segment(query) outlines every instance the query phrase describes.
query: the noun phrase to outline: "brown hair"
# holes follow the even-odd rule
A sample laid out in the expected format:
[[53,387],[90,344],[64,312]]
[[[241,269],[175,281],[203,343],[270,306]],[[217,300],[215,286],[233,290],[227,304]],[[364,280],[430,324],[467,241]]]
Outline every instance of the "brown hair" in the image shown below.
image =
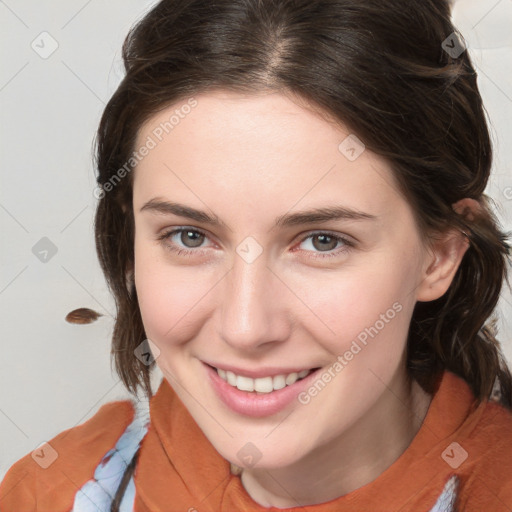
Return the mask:
[[[191,96],[216,89],[247,93],[265,90],[292,93],[344,124],[363,141],[367,148],[389,161],[425,237],[456,227],[467,235],[470,245],[448,291],[436,301],[416,303],[407,340],[407,364],[409,372],[428,392],[434,390],[441,370],[448,369],[466,380],[479,400],[488,398],[498,378],[503,405],[512,407],[512,378],[492,329],[486,324],[497,304],[506,274],[509,246],[484,192],[491,171],[492,151],[486,118],[477,84],[477,76],[467,51],[449,52],[465,43],[450,20],[449,3],[441,0],[161,0],[129,31],[122,52],[126,75],[104,110],[97,134],[97,182],[104,190],[97,206],[95,230],[98,257],[118,308],[111,347],[116,369],[127,389],[135,394],[139,385],[151,398],[150,371],[154,364],[148,365],[134,356],[134,350],[146,339],[133,280],[127,279],[134,263],[134,221],[132,207],[133,172],[113,183],[112,179],[132,157],[138,130],[152,115]],[[481,211],[472,221],[453,211],[451,205],[464,197],[478,200]]]

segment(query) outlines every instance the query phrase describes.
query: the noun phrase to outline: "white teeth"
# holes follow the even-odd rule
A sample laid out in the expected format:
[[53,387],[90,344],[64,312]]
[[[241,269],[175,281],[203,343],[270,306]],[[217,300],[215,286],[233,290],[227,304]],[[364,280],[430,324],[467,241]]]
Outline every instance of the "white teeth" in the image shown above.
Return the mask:
[[241,376],[237,376],[236,379],[236,386],[239,390],[252,392],[253,390],[254,392],[254,379],[246,377]]
[[231,371],[227,371],[226,374],[226,378],[228,383],[232,386],[236,387],[237,383],[237,379],[236,375],[232,372]]
[[286,385],[290,385],[294,383],[298,380],[298,373],[294,372],[286,376],[285,383],[286,381]]
[[312,370],[303,370],[300,372],[294,372],[287,375],[279,375],[272,377],[266,377],[253,379],[248,377],[237,375],[230,371],[227,371],[217,368],[218,375],[230,385],[244,391],[262,393],[269,393],[275,390],[281,389],[296,382],[298,380],[307,376]]
[[274,390],[278,390],[283,388],[286,386],[285,377],[284,375],[278,375],[273,377],[273,388]]
[[258,392],[264,393],[268,393],[272,391],[273,391],[273,381],[272,377],[263,377],[265,378],[260,378],[254,379],[254,390]]

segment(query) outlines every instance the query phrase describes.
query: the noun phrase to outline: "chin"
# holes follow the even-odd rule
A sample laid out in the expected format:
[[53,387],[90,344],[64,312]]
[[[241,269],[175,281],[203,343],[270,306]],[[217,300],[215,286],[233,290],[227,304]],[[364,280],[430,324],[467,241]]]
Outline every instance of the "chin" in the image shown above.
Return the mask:
[[[296,463],[307,455],[302,442],[297,445],[289,445],[280,442],[276,445],[265,442],[251,441],[246,438],[239,441],[232,441],[229,445],[212,443],[217,452],[225,459],[239,467],[246,469],[275,469],[287,467]],[[241,447],[234,449],[234,445]]]

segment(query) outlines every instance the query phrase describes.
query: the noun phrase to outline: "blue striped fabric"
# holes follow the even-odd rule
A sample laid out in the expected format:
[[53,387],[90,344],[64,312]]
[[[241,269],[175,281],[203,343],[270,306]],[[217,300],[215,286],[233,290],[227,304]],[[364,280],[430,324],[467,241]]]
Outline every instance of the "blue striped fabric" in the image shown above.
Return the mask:
[[[149,402],[131,400],[135,410],[135,415],[133,420],[121,436],[114,447],[105,454],[95,471],[93,479],[89,480],[76,493],[73,507],[70,512],[110,512],[111,503],[119,486],[125,470],[132,459],[147,431],[149,423]],[[132,475],[127,487],[120,506],[120,512],[132,512],[135,496],[135,488]]]
[[457,489],[459,481],[457,476],[453,475],[447,482],[441,494],[433,508],[428,512],[453,512],[456,499],[457,495]]

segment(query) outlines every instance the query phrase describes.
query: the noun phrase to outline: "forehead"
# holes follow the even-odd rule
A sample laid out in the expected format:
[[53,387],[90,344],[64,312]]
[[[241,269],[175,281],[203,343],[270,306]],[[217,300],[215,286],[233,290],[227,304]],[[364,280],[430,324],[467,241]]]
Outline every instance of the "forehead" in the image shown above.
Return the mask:
[[268,92],[257,92],[246,94],[218,90],[182,99],[153,116],[143,124],[138,134],[137,145],[143,144],[145,136],[155,132],[156,139],[168,138],[170,134],[180,134],[185,137],[193,135],[214,141],[221,137],[225,140],[237,138],[241,141],[248,134],[255,138],[264,139],[268,142],[289,140],[290,143],[300,138],[311,138],[314,143],[316,138],[310,136],[314,133],[323,138],[327,135],[334,136],[335,142],[341,133],[349,133],[343,123],[334,120],[333,116],[308,103],[302,98],[292,93]]
[[399,195],[391,169],[385,160],[370,152],[340,123],[336,124],[322,116],[319,111],[280,93],[264,93],[247,95],[221,91],[194,96],[192,101],[188,98],[174,104],[149,119],[139,130],[136,146],[150,145],[151,149],[137,165],[134,174],[134,195],[146,200],[155,195],[173,197],[178,194],[194,194],[211,198],[235,199],[256,202],[263,197],[276,204],[290,207],[300,200],[305,207],[309,201],[337,201],[370,211],[386,207],[392,198],[398,199]]

